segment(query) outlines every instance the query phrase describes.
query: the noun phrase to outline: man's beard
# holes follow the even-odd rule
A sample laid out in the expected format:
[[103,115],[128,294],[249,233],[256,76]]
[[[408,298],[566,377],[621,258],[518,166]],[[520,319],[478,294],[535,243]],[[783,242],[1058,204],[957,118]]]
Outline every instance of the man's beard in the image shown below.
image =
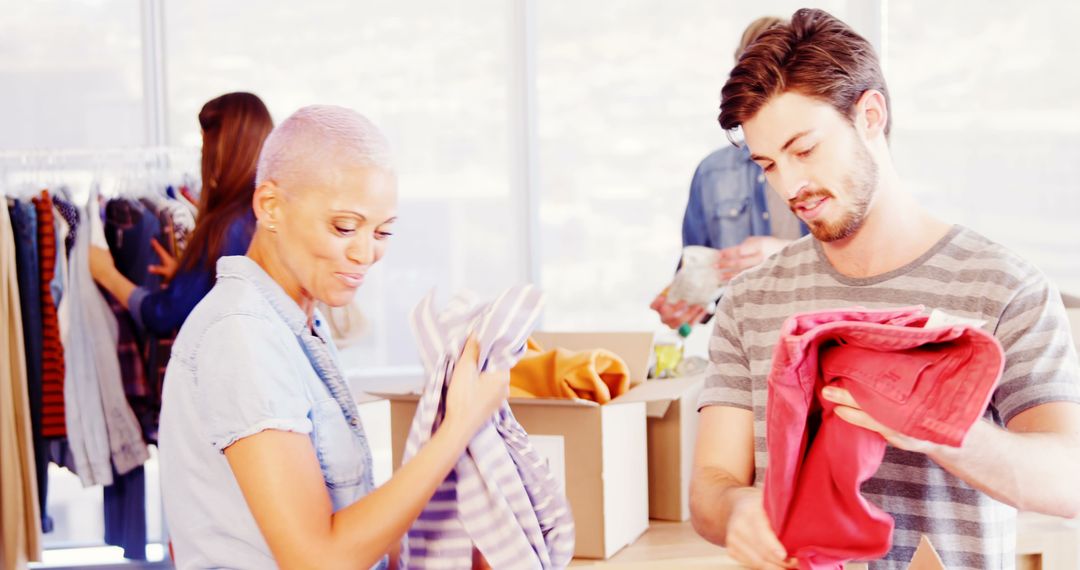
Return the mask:
[[[817,240],[824,242],[832,242],[850,237],[863,225],[877,186],[878,176],[878,168],[865,145],[860,142],[854,159],[855,167],[844,179],[844,185],[853,202],[839,219],[831,222],[820,219],[809,220],[808,225],[810,231]],[[821,195],[836,196],[833,192],[822,190]]]

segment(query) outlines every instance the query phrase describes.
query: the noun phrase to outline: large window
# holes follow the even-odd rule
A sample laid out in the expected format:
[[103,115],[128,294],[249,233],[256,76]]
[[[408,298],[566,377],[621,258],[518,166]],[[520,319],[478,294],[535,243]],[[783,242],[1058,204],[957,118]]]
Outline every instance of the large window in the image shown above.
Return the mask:
[[[720,90],[734,61],[734,52],[745,26],[758,16],[771,15],[787,17],[806,3],[790,1],[747,3],[701,0],[674,4],[660,0],[580,2],[569,0],[548,0],[538,3],[538,73],[541,260],[543,284],[550,296],[545,325],[557,329],[653,329],[660,324],[648,307],[650,300],[669,282],[681,249],[681,223],[692,175],[698,162],[717,147],[729,144],[717,123]],[[844,19],[852,15],[846,1],[814,3]],[[864,28],[861,11],[852,24]]]
[[141,145],[145,142],[142,71],[142,51],[139,0],[120,0],[109,2],[73,2],[62,0],[37,0],[25,2],[5,2],[0,12],[0,150],[105,147]]
[[891,143],[901,178],[922,201],[946,219],[966,225],[1011,248],[1038,265],[1065,292],[1080,293],[1080,233],[1075,226],[1080,207],[1080,160],[1080,98],[1080,69],[1073,62],[1076,50],[1074,23],[1080,15],[1080,4],[1073,2],[1026,3],[1021,11],[1013,1],[996,0],[980,3],[975,11],[966,3],[890,2],[887,18],[887,75],[893,103],[894,129]]
[[[673,5],[655,0],[585,3],[560,0],[537,3],[541,276],[551,299],[544,323],[550,328],[592,329],[653,328],[659,325],[646,304],[669,280],[679,252],[681,219],[693,170],[700,158],[727,142],[716,121],[720,89],[733,62],[733,50],[746,23],[763,14],[787,16],[806,3],[774,1],[750,5],[701,1]],[[925,204],[944,218],[970,226],[1035,261],[1064,291],[1080,291],[1080,233],[1071,228],[1080,200],[1077,155],[1080,148],[1080,102],[1073,95],[1080,85],[1080,71],[1067,63],[1071,48],[1070,16],[1080,15],[1080,5],[1053,2],[1017,13],[1014,2],[989,2],[973,12],[968,5],[924,2],[867,3],[838,1],[812,3],[847,21],[881,50],[893,101],[893,150],[902,177]]]
[[[108,2],[73,2],[61,0],[37,0],[28,2],[6,2],[0,10],[0,148],[8,153],[0,167],[0,182],[31,181],[40,184],[83,182],[89,171],[76,174],[71,156],[43,152],[52,149],[98,149],[140,146],[146,144],[141,13],[139,0],[116,0]],[[103,537],[102,488],[83,488],[76,475],[54,465],[49,468],[48,513],[55,527],[42,537],[47,562],[65,564],[120,559],[119,549],[68,550],[73,547],[101,546]],[[147,464],[147,476],[151,483],[147,502],[149,542],[162,540],[160,500],[156,493],[156,460]],[[164,553],[158,544],[149,548],[150,559],[160,559]],[[21,151],[38,151],[23,163],[18,156]]]
[[373,270],[357,298],[372,333],[345,353],[346,366],[416,365],[416,354],[407,322],[408,311],[433,286],[445,294],[463,287],[487,295],[522,279],[521,255],[509,169],[509,4],[501,0],[474,0],[450,3],[381,1],[357,3],[342,0],[307,4],[198,0],[167,4],[165,13],[170,142],[191,147],[200,144],[196,116],[202,103],[226,91],[248,90],[262,97],[278,122],[300,106],[315,103],[339,104],[358,110],[376,122],[390,137],[399,167],[400,217],[386,259]]

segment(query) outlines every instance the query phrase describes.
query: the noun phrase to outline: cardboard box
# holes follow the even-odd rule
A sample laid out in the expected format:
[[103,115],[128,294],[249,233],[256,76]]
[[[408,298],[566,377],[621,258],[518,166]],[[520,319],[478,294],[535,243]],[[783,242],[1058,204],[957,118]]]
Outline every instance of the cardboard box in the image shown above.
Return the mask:
[[620,401],[641,401],[646,403],[649,495],[649,518],[673,521],[689,521],[689,487],[698,422],[697,401],[704,384],[704,374],[680,378],[648,381],[638,386],[623,396]]
[[[639,537],[647,529],[650,512],[675,521],[687,518],[686,494],[696,420],[696,397],[703,379],[697,378],[645,382],[653,333],[536,333],[532,336],[545,348],[560,347],[575,350],[605,348],[625,359],[634,385],[629,392],[602,406],[593,402],[557,399],[511,398],[510,405],[518,421],[532,437],[561,438],[561,445],[544,444],[542,451],[562,449],[563,457],[548,457],[550,464],[564,466],[566,491],[576,524],[576,558],[607,558]],[[412,394],[381,394],[391,400],[393,464],[398,467],[419,396]]]
[[908,570],[944,570],[946,568],[936,550],[929,540],[926,535],[922,535],[918,546],[908,567]]
[[358,405],[358,413],[366,434],[373,461],[373,479],[376,485],[381,485],[387,481],[393,471],[390,430],[390,406],[388,400],[354,389],[353,393]]
[[697,400],[704,385],[704,375],[662,380],[642,381],[647,375],[653,340],[651,333],[559,333],[537,332],[532,336],[545,348],[561,347],[573,350],[604,348],[616,353],[626,361],[635,385],[629,392],[608,404],[642,402],[646,403],[649,506],[649,518],[684,522],[690,517],[688,496],[698,421]]
[[[511,409],[530,436],[556,437],[562,440],[563,458],[548,458],[549,464],[561,463],[564,468],[563,482],[576,525],[575,558],[607,558],[639,537],[648,528],[648,489],[645,408],[644,402],[616,403],[600,406],[595,403],[546,399],[516,399],[511,399]],[[417,394],[385,394],[391,402],[393,464],[400,467],[404,446],[416,407]]]

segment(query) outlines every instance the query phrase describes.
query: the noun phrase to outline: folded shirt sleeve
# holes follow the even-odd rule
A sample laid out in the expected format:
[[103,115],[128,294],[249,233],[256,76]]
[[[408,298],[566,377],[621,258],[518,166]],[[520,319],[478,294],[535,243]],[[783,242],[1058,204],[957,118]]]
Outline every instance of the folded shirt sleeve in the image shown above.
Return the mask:
[[1004,309],[994,334],[1001,343],[1007,358],[1001,380],[991,400],[1003,423],[1007,423],[1017,415],[1033,407],[1050,402],[1080,402],[1080,370],[1067,316],[1059,292],[1040,273],[1026,282]]
[[752,380],[748,360],[745,353],[734,313],[734,303],[731,295],[726,294],[721,297],[715,316],[714,330],[709,341],[709,363],[706,373],[704,388],[699,398],[698,409],[713,405],[729,406],[752,411]]
[[209,443],[221,452],[238,440],[270,429],[307,434],[313,430],[311,419],[312,399],[306,388],[295,360],[289,358],[290,351],[300,350],[297,346],[289,346],[285,341],[291,333],[280,324],[261,317],[247,314],[229,314],[207,328],[195,351],[195,368],[197,400],[203,409]]

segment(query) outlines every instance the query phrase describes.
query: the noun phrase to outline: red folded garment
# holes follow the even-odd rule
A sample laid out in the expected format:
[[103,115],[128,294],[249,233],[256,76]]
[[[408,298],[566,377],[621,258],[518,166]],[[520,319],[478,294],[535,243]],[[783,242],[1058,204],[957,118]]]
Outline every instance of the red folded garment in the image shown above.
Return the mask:
[[880,435],[845,422],[834,414],[835,405],[821,398],[821,389],[828,385],[848,389],[861,408],[884,425],[910,437],[958,447],[969,429],[983,415],[1003,368],[1003,349],[992,335],[969,325],[922,328],[927,318],[920,307],[893,310],[873,311],[857,308],[797,314],[783,324],[768,380],[767,435],[769,459],[764,482],[764,505],[773,527],[789,554],[799,559],[801,568],[839,568],[848,560],[878,559],[890,550],[893,518],[864,499],[859,492],[861,484],[873,476],[884,457],[886,442]]

